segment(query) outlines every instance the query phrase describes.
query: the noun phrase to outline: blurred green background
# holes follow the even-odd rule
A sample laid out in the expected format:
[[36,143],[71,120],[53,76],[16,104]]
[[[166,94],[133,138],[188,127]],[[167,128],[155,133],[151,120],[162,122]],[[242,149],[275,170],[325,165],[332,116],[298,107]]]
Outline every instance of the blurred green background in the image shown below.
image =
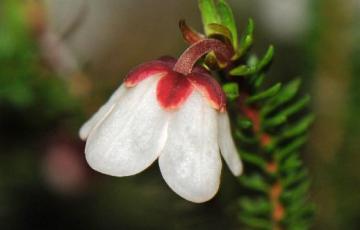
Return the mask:
[[[201,22],[196,1],[174,0],[164,1],[98,0],[0,0],[0,229],[237,229],[236,208],[236,197],[242,192],[226,168],[223,173],[220,193],[211,201],[204,204],[192,204],[179,197],[169,189],[162,179],[156,163],[146,171],[133,177],[117,178],[102,175],[93,171],[87,166],[83,155],[84,143],[79,140],[77,133],[80,126],[107,98],[120,83],[127,71],[136,65],[166,54],[178,56],[186,46],[177,27],[178,19],[186,19],[188,24],[200,30]],[[255,19],[256,33],[254,51],[263,53],[270,42],[276,46],[275,60],[269,74],[269,82],[288,81],[299,75],[304,79],[303,91],[311,94],[313,99],[312,108],[317,117],[303,156],[311,172],[312,186],[310,197],[317,206],[314,229],[360,229],[360,161],[360,40],[360,2],[356,0],[259,0],[253,1],[233,0],[229,2],[233,7],[240,32],[244,27],[249,16]]]

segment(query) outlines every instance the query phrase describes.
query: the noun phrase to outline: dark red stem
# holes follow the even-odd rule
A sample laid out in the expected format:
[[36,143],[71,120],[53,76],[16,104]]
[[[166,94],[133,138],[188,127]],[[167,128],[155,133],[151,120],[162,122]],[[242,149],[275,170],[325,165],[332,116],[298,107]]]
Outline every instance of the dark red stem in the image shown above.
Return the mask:
[[174,67],[173,70],[180,73],[185,75],[190,74],[197,60],[207,53],[214,51],[217,58],[220,62],[225,63],[230,62],[233,55],[233,52],[231,48],[222,42],[216,39],[204,39],[195,43],[186,49],[179,58]]

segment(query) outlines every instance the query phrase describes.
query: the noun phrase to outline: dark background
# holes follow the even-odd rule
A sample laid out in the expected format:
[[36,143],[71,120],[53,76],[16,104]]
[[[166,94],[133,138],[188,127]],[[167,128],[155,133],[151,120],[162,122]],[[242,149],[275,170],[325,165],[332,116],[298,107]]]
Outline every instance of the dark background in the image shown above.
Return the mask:
[[[80,126],[107,98],[120,83],[127,71],[138,64],[166,54],[178,56],[186,47],[177,26],[178,19],[186,19],[189,24],[201,31],[201,22],[196,0],[182,0],[155,1],[145,0],[52,0],[42,1],[0,0],[0,229],[235,229],[237,225],[236,208],[236,198],[241,192],[234,178],[224,166],[220,191],[213,201],[203,204],[193,204],[184,200],[171,191],[162,179],[156,163],[150,168],[139,175],[123,178],[114,178],[94,172],[87,166],[83,155],[84,143],[79,140],[77,133]],[[360,229],[360,124],[359,120],[360,114],[360,2],[356,0],[260,0],[253,1],[232,0],[231,4],[238,22],[238,29],[243,32],[248,17],[254,18],[256,26],[254,52],[262,55],[270,43],[276,46],[275,60],[268,76],[268,84],[280,81],[286,82],[300,75],[304,81],[302,91],[312,95],[312,110],[317,116],[308,143],[301,153],[310,171],[312,186],[310,197],[317,207],[314,229]]]

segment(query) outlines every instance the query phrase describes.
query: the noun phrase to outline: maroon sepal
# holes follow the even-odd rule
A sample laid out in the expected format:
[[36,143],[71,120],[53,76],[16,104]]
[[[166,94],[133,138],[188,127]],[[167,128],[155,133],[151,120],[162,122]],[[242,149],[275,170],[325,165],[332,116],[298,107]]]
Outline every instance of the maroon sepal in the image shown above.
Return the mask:
[[134,87],[140,82],[149,77],[157,76],[159,78],[156,91],[156,96],[159,103],[164,109],[169,110],[178,109],[186,100],[194,90],[198,90],[208,101],[212,107],[221,112],[226,111],[226,97],[219,84],[206,69],[195,65],[197,60],[205,54],[211,51],[214,51],[218,59],[224,61],[229,62],[233,53],[225,44],[218,40],[214,39],[204,39],[196,42],[192,45],[182,54],[178,60],[168,56],[163,57],[143,64],[130,71],[126,77],[124,83],[128,87]]
[[125,78],[124,82],[127,87],[133,87],[137,85],[140,82],[146,79],[146,78],[158,75],[162,76],[167,74],[171,69],[168,62],[159,60],[155,60],[153,61],[147,62],[138,66],[129,72]]
[[193,44],[201,40],[206,38],[206,36],[202,34],[197,32],[192,28],[187,25],[185,21],[186,20],[180,20],[179,23],[179,27],[185,41],[189,44]]
[[209,75],[208,74],[200,73],[202,74],[196,73],[192,73],[187,76],[187,77],[191,83],[194,87],[196,89],[208,100],[212,107],[222,112],[225,111],[226,107],[226,97],[221,87],[217,81]]
[[157,91],[156,93],[158,102],[164,109],[169,110],[174,110],[180,107],[186,100],[191,94],[193,90],[193,88],[191,84],[186,77],[179,73],[172,71],[165,76],[160,79],[157,86]]

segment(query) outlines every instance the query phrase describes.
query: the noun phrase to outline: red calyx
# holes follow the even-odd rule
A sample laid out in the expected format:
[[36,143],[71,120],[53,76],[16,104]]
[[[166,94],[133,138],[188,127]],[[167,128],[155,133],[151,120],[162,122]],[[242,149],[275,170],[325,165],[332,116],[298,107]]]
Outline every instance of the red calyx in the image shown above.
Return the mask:
[[225,111],[226,103],[226,97],[221,87],[205,68],[198,66],[194,66],[197,60],[206,53],[213,50],[223,61],[229,61],[232,55],[231,51],[227,49],[225,45],[219,41],[214,39],[206,39],[196,43],[188,48],[180,57],[177,61],[173,58],[169,57],[164,57],[157,60],[148,62],[137,67],[128,74],[125,80],[125,85],[128,87],[132,87],[149,77],[156,76],[160,77],[157,87],[156,97],[159,103],[165,110],[173,110],[179,108],[191,94],[193,90],[197,90],[207,99],[211,106],[220,111]]
[[190,96],[193,91],[193,87],[187,78],[178,73],[172,71],[167,74],[159,80],[157,87],[157,93],[156,91],[157,98],[159,102],[162,107],[168,110],[176,109],[177,108],[184,103],[186,99]]
[[169,68],[167,62],[159,60],[155,60],[155,61],[146,62],[146,63],[140,65],[134,69],[129,72],[124,82],[127,87],[131,87],[135,86],[140,82],[151,76],[158,75],[164,75],[168,72]]

